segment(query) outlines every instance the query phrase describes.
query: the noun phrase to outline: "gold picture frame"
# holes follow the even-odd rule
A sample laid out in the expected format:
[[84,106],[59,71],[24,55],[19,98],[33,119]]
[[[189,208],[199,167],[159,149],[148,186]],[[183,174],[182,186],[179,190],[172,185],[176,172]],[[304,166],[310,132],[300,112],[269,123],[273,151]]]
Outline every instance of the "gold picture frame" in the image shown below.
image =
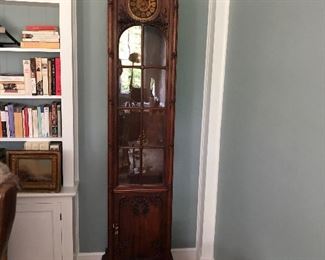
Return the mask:
[[61,165],[61,152],[57,151],[37,151],[15,150],[7,151],[6,157],[7,163],[13,174],[15,174],[19,177],[20,181],[20,185],[23,191],[34,192],[60,192],[61,188],[61,182],[62,178],[61,173],[62,166]]

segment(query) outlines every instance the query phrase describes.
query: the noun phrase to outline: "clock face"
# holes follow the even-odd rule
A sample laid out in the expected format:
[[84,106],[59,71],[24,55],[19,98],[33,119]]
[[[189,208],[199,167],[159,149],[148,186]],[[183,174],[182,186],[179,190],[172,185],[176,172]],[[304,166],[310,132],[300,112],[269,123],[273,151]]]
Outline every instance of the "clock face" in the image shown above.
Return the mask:
[[158,15],[159,11],[159,0],[128,0],[128,10],[131,17],[137,20],[142,21],[146,21],[153,20]]

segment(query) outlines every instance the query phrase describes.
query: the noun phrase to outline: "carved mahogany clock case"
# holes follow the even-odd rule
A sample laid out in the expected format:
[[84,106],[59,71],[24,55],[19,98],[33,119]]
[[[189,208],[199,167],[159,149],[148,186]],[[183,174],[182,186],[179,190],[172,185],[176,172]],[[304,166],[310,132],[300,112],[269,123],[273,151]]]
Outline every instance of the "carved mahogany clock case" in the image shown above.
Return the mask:
[[177,28],[178,14],[178,0],[108,0],[108,102],[108,210],[109,214],[108,225],[108,249],[102,259],[117,260],[167,260],[172,259],[171,252],[172,192],[173,170],[175,99]]

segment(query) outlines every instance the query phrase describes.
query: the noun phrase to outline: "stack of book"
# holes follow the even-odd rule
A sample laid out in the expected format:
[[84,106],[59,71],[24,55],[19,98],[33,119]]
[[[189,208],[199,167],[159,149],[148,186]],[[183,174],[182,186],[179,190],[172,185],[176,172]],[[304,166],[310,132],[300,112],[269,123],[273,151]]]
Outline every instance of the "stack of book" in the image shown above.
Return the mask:
[[0,74],[0,95],[16,95],[14,94],[21,95],[25,95],[26,93],[25,78],[23,75],[5,74]]
[[61,111],[61,103],[55,102],[51,104],[35,106],[28,106],[20,104],[7,104],[0,106],[0,138],[6,137],[17,138],[29,137],[30,138],[55,137],[62,137],[62,125],[61,120],[62,116]]
[[52,58],[42,58],[36,57],[29,60],[23,60],[23,66],[25,87],[27,95],[61,95],[61,66],[60,57]]
[[57,26],[49,25],[29,25],[25,27],[25,28],[22,32],[22,37],[21,48],[38,48],[55,49],[59,49],[60,47],[60,38]]

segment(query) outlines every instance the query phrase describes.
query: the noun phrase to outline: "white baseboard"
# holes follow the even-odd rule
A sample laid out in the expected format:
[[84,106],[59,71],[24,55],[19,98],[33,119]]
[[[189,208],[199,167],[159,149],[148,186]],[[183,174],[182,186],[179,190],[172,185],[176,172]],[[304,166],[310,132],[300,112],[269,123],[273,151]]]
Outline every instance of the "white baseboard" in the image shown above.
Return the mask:
[[172,249],[172,253],[174,260],[197,260],[196,258],[197,252],[196,248],[185,248],[181,249]]
[[101,260],[101,258],[104,254],[104,252],[97,252],[95,253],[79,253],[77,260]]
[[[174,260],[197,260],[196,258],[196,254],[197,252],[195,248],[185,248],[183,249],[173,249],[172,252]],[[104,252],[97,252],[95,253],[79,253],[77,260],[101,260],[102,255],[103,257]]]

